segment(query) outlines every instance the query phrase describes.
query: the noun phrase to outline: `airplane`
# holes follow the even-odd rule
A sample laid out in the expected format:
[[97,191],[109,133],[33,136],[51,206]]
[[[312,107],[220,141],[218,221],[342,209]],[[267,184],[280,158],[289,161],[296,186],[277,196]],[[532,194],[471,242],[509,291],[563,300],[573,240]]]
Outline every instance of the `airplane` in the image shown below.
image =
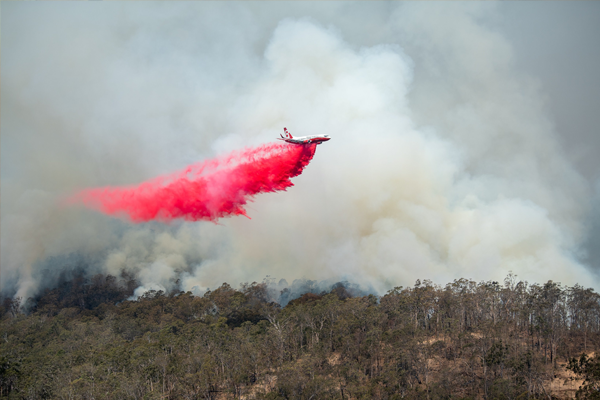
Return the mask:
[[315,143],[318,145],[326,141],[330,140],[329,135],[318,135],[298,137],[294,138],[288,131],[284,126],[285,137],[280,134],[281,138],[276,139],[287,141],[285,142],[296,144],[306,144]]

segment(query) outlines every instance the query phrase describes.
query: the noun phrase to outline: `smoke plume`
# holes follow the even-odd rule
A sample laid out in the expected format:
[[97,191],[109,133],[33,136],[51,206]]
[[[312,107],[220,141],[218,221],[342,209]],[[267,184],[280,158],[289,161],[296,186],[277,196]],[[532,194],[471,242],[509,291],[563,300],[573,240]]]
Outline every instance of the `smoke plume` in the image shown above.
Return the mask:
[[180,218],[189,221],[215,221],[220,218],[237,215],[247,216],[244,206],[256,194],[268,192],[283,191],[293,185],[290,179],[300,174],[312,159],[316,148],[316,144],[303,145],[272,144],[248,149],[190,166],[183,171],[167,177],[160,177],[133,187],[88,189],[80,192],[67,200],[70,204],[81,202],[91,208],[99,210],[109,215],[125,214],[134,222],[145,222],[156,219],[164,221]]
[[[516,38],[508,14],[540,24],[549,5],[510,3],[328,2],[89,2],[85,3],[9,2],[2,4],[1,115],[1,284],[2,294],[28,297],[53,284],[62,271],[76,268],[118,276],[124,271],[141,282],[136,295],[150,289],[191,291],[198,294],[221,285],[264,280],[350,282],[377,293],[424,278],[443,283],[458,278],[501,281],[510,271],[528,282],[555,281],[599,287],[591,247],[598,247],[597,208],[600,178],[597,157],[586,158],[587,177],[578,171],[571,156],[579,147],[594,149],[585,136],[573,136],[579,126],[555,120],[545,87],[567,90],[569,74],[560,75],[561,83],[540,81],[541,72],[523,69],[523,53],[534,59],[541,44],[531,40],[539,30],[526,30]],[[285,146],[259,150],[254,163],[241,152],[225,158],[218,156],[273,141],[285,125],[294,135],[329,134],[334,139],[320,146],[316,158]],[[596,49],[598,3],[556,3],[553,14],[569,28],[589,20],[589,49]],[[257,179],[253,171],[285,159],[287,175]],[[64,195],[95,187],[74,197],[91,208],[59,206]],[[573,56],[556,64],[543,58],[536,64],[552,72],[555,65],[584,63]],[[585,87],[593,88],[599,66],[580,72]],[[545,45],[553,55],[570,43],[561,33],[561,42]],[[560,6],[589,19],[562,18]],[[563,102],[562,115],[579,106],[575,100]],[[203,186],[217,192],[210,199],[196,192]],[[249,201],[256,193],[286,189]],[[598,90],[591,89],[587,102],[597,99]],[[287,183],[310,160],[310,167]]]

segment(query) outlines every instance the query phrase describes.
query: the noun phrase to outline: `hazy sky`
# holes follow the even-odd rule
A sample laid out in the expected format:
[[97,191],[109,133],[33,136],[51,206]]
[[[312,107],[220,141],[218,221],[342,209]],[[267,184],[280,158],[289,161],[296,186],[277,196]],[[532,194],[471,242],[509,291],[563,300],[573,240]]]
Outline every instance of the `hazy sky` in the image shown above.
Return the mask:
[[[124,269],[136,274],[144,289],[178,287],[200,293],[225,281],[233,284],[265,278],[349,279],[379,292],[423,278],[442,283],[462,277],[478,280],[501,280],[510,271],[531,282],[555,281],[599,287],[600,247],[600,131],[600,51],[596,43],[600,33],[600,4],[593,2],[416,3],[412,2],[43,2],[2,2],[1,7],[1,291],[26,297],[54,282],[60,271],[83,266],[90,271],[117,274]],[[285,125],[294,134],[329,133],[333,139],[319,147],[313,161],[288,192],[259,195],[248,209],[251,220],[241,217],[212,223],[133,224],[82,209],[60,206],[60,199],[80,188],[137,183],[228,151],[274,140]]]

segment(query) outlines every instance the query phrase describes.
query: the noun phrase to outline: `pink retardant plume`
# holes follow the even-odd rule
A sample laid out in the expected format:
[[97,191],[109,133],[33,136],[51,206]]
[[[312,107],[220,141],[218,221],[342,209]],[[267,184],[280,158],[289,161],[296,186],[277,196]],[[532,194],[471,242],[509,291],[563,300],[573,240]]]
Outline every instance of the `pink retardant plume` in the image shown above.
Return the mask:
[[67,199],[68,204],[81,203],[88,207],[110,215],[127,217],[134,222],[144,222],[152,220],[168,221],[179,218],[191,221],[205,220],[214,221],[227,216],[238,215],[247,216],[244,206],[256,195],[260,193],[282,191],[294,185],[290,179],[299,175],[312,159],[317,145],[293,145],[287,144],[269,144],[243,150],[190,166],[181,172],[147,181],[137,186],[96,188],[84,190]]

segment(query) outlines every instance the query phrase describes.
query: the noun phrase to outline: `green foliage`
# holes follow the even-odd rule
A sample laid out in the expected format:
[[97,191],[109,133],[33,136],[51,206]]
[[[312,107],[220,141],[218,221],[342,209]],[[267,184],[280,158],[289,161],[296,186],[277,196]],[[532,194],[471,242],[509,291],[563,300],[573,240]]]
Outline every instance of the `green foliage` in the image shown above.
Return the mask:
[[265,283],[244,284],[237,290],[226,284],[200,297],[187,293],[149,292],[136,301],[128,300],[135,286],[130,279],[96,276],[89,280],[77,278],[26,302],[30,314],[20,314],[20,299],[3,301],[0,331],[0,398],[189,399],[245,398],[268,399],[432,399],[479,398],[500,399],[551,397],[549,381],[560,368],[558,362],[570,360],[569,368],[585,380],[577,396],[594,399],[600,386],[600,361],[582,356],[574,360],[573,355],[598,349],[600,334],[600,309],[597,295],[590,289],[566,288],[554,283],[528,286],[509,277],[503,286],[495,282],[478,283],[462,279],[442,287],[420,280],[411,288],[396,287],[380,298],[374,296],[352,297],[343,285],[335,285],[330,293],[306,294],[283,307],[271,302]]
[[585,380],[577,392],[577,398],[592,399],[600,399],[600,358],[588,358],[586,354],[581,354],[579,358],[572,358],[569,362],[567,368],[583,379]]

